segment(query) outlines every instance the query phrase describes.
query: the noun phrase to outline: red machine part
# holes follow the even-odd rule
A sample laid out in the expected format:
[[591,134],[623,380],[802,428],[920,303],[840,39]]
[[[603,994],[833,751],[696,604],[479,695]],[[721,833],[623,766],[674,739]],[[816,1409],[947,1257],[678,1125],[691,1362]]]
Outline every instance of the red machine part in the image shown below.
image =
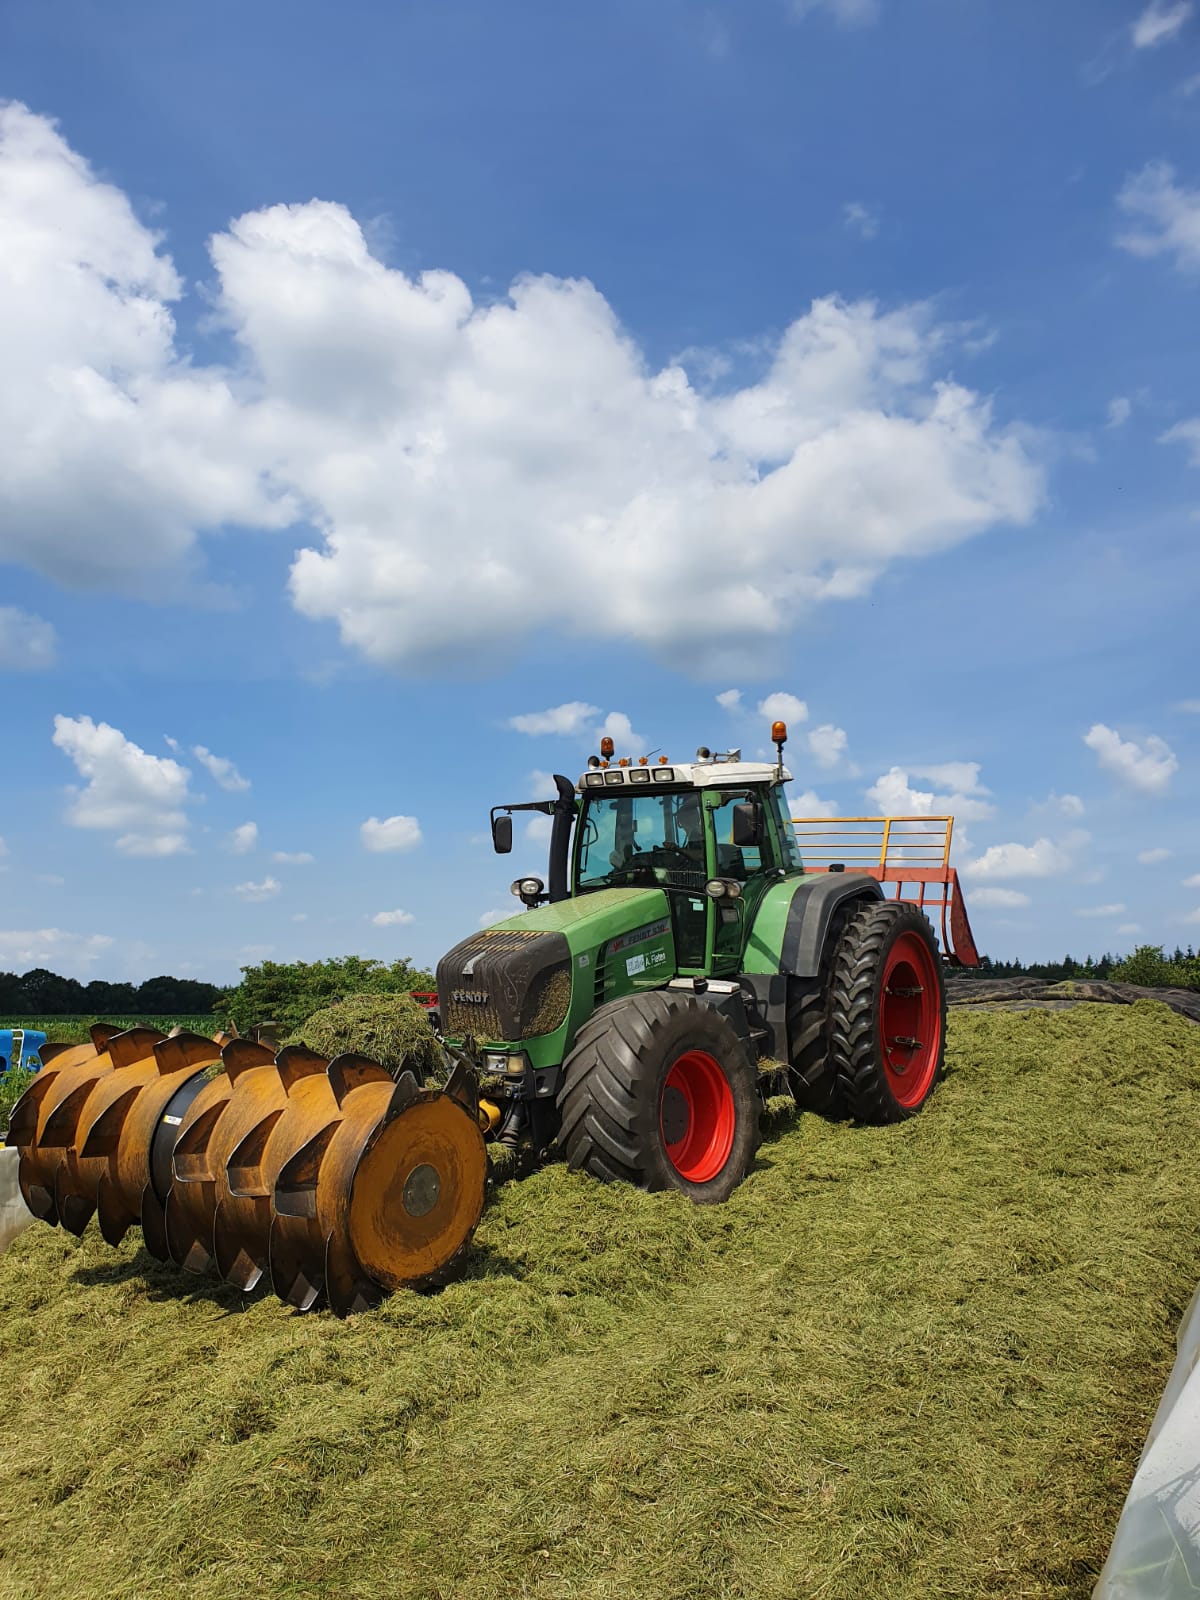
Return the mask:
[[979,957],[968,918],[957,871],[949,863],[954,817],[893,817],[792,818],[806,871],[817,872],[836,870],[867,873],[883,884],[896,886],[893,898],[909,901],[928,913],[939,931],[943,957],[954,966],[978,967]]

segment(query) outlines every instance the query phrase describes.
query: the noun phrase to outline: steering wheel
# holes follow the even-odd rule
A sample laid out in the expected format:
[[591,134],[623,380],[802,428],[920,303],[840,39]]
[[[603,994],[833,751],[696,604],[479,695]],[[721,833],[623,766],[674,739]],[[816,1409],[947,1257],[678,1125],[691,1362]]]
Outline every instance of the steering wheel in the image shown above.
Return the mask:
[[650,865],[667,869],[697,870],[697,864],[684,848],[678,845],[662,844],[645,853]]

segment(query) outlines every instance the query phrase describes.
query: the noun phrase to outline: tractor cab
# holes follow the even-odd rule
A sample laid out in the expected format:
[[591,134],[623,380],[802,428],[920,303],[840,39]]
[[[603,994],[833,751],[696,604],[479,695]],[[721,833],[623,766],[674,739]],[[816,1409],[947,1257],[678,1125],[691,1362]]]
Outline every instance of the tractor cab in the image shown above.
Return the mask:
[[511,888],[527,908],[612,889],[657,888],[667,897],[678,974],[720,976],[740,969],[747,930],[763,895],[774,882],[803,870],[794,830],[783,801],[783,785],[791,776],[781,763],[786,727],[778,722],[771,728],[778,755],[776,763],[742,762],[739,749],[716,755],[702,746],[692,762],[672,763],[665,757],[614,760],[613,740],[606,737],[576,784],[557,776],[558,799],[494,808],[491,818],[496,851],[512,849],[512,810],[543,811],[553,818],[548,887],[536,876],[516,880]]
[[738,969],[745,940],[743,928],[768,886],[801,866],[792,826],[780,799],[787,772],[766,764],[711,758],[706,753],[696,763],[591,769],[579,779],[580,809],[576,826],[570,883],[573,896],[619,887],[656,887],[667,893],[679,973],[717,975]]

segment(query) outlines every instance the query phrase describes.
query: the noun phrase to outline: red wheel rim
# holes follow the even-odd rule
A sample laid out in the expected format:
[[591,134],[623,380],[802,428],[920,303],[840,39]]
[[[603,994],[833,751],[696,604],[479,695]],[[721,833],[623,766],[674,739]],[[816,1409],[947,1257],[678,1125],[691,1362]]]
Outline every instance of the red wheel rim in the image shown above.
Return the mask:
[[673,1167],[686,1180],[700,1185],[718,1176],[730,1156],[736,1125],[736,1113],[731,1086],[714,1057],[699,1049],[683,1053],[673,1064],[664,1083],[659,1107],[660,1128],[666,1153]]
[[879,1000],[879,1026],[882,1059],[889,1088],[900,1106],[911,1109],[921,1104],[931,1089],[940,1055],[942,1023],[936,958],[927,943],[914,931],[903,932],[887,954]]

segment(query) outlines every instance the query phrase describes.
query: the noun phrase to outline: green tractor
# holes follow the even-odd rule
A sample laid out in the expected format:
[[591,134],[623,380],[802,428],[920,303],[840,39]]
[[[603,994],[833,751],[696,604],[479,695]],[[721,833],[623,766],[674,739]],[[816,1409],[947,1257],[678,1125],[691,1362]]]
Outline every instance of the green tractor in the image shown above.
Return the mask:
[[[497,853],[512,851],[512,813],[532,810],[552,817],[548,883],[531,875],[511,885],[527,910],[465,939],[444,956],[437,971],[440,1031],[453,1052],[493,1086],[481,1109],[499,1141],[541,1159],[555,1144],[572,1169],[654,1190],[680,1189],[698,1202],[722,1202],[750,1170],[757,1150],[762,1099],[787,1085],[801,1107],[870,1122],[895,1122],[919,1112],[939,1080],[946,1046],[943,961],[977,962],[948,847],[932,866],[889,863],[887,818],[878,862],[834,861],[806,869],[784,801],[786,726],[775,723],[776,763],[753,763],[701,749],[693,763],[616,759],[607,738],[576,784],[556,774],[557,799],[493,807],[492,836]],[[923,910],[940,904],[946,957]],[[920,884],[920,900],[899,898],[907,883]],[[941,900],[925,901],[929,881],[943,885]],[[851,829],[846,854],[860,853]]]

